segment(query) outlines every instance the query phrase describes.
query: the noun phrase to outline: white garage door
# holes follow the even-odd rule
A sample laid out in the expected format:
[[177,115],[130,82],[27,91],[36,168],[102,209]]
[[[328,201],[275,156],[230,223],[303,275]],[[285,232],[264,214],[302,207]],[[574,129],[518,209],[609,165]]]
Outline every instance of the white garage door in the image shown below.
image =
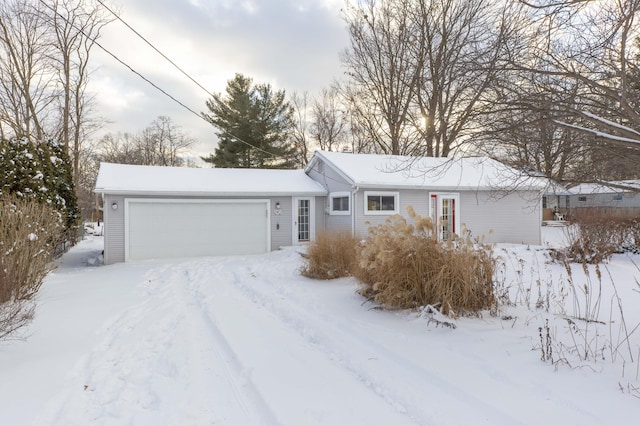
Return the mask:
[[127,200],[125,215],[125,256],[127,260],[223,255],[256,254],[269,251],[270,243],[268,208],[268,200],[219,200],[213,201]]

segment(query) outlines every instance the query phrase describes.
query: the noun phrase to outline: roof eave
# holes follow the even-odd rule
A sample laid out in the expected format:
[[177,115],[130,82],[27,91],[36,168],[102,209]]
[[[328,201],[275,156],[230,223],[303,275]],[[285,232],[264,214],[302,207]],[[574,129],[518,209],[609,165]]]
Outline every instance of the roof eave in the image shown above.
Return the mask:
[[134,196],[161,197],[249,197],[277,197],[300,196],[327,196],[327,191],[280,191],[258,192],[223,192],[201,191],[153,191],[133,190],[111,189],[97,188],[93,191],[98,194],[107,195]]
[[545,187],[518,185],[508,187],[488,186],[457,186],[435,185],[430,185],[426,184],[422,185],[409,185],[387,184],[379,183],[357,182],[354,185],[361,189],[388,190],[418,190],[441,191],[544,191]]
[[355,179],[352,177],[344,170],[325,156],[321,151],[316,151],[312,160],[307,166],[304,171],[307,172],[307,167],[311,167],[312,168],[311,164],[315,165],[317,158],[321,158],[325,163],[331,166],[334,171],[344,179],[349,184],[353,187],[357,187],[358,185]]

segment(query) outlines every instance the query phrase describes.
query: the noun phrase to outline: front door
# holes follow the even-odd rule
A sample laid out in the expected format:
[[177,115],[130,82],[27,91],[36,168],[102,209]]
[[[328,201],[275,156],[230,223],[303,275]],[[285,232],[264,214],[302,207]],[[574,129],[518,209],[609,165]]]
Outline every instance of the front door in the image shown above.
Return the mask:
[[294,213],[293,236],[293,245],[306,243],[312,240],[315,236],[314,215],[313,216],[314,208],[314,199],[310,197],[294,197],[294,203],[295,209]]
[[455,234],[459,233],[459,194],[434,193],[430,193],[430,215],[432,220],[436,226],[436,232],[438,240],[443,241],[451,240]]

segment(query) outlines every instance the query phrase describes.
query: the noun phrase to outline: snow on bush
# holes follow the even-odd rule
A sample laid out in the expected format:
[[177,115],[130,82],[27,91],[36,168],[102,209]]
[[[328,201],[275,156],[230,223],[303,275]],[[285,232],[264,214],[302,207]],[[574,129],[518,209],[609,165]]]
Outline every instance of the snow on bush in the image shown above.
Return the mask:
[[4,194],[0,196],[0,267],[0,338],[5,337],[29,321],[33,313],[33,298],[39,289],[45,276],[52,268],[52,257],[64,228],[60,214],[48,205],[18,198],[19,197]]

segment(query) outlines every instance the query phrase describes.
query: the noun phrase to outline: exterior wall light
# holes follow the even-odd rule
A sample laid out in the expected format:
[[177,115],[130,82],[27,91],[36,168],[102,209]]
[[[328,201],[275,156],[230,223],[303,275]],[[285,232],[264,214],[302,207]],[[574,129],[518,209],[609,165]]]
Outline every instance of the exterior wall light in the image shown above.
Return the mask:
[[276,210],[279,210],[281,206],[279,202],[276,202],[275,207]]
[[113,202],[111,205],[111,207],[114,211],[118,209],[118,205],[117,202]]

